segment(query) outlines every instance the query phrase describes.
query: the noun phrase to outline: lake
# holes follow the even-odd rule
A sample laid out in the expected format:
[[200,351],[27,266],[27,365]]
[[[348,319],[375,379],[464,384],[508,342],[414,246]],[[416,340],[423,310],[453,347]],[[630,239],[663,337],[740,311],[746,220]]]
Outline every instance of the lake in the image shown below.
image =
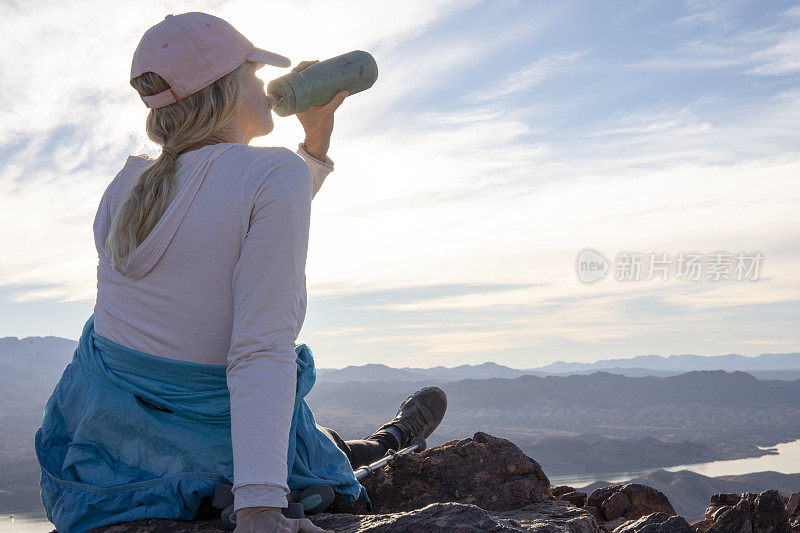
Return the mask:
[[[669,471],[689,470],[709,477],[750,473],[764,471],[775,471],[787,474],[800,473],[800,439],[767,447],[758,447],[763,450],[775,450],[776,454],[757,457],[731,460],[724,460],[666,467],[662,469]],[[642,470],[620,472],[584,474],[564,476],[548,476],[552,486],[565,485],[576,487],[582,487],[597,481],[606,481],[610,483],[618,483],[654,471],[655,467]]]
[[38,512],[14,513],[14,519],[9,518],[10,513],[3,513],[0,517],[0,532],[29,533],[47,533],[53,530],[54,526],[47,520],[45,510]]

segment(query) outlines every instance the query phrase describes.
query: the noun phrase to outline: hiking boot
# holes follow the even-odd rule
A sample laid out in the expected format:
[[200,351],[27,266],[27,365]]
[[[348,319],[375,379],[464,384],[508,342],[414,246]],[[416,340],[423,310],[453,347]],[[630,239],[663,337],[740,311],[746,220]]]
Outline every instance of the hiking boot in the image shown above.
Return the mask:
[[444,416],[447,405],[446,395],[439,387],[429,386],[418,390],[403,401],[394,418],[389,422],[383,425],[374,433],[367,438],[389,434],[399,443],[399,449],[406,448],[414,437],[427,438],[437,428]]

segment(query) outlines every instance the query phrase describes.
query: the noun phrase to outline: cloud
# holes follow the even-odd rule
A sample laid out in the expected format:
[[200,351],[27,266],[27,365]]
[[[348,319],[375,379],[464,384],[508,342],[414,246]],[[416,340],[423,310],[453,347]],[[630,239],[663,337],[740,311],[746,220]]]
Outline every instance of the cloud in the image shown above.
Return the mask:
[[[417,305],[382,308],[341,305],[344,300],[351,302],[361,297],[354,295],[318,303],[318,314],[335,306],[337,324],[360,324],[357,334],[333,338],[317,335],[317,323],[313,320],[303,332],[303,342],[326,347],[320,353],[326,367],[380,361],[393,366],[430,366],[434,364],[476,364],[489,360],[524,368],[542,365],[559,359],[591,361],[603,356],[648,353],[646,345],[657,345],[657,353],[755,353],[779,344],[789,349],[799,341],[792,318],[800,308],[800,300],[787,301],[765,320],[756,322],[751,319],[775,305],[765,300],[765,304],[741,301],[733,306],[726,302],[696,307],[680,301],[681,294],[691,294],[700,288],[695,284],[643,284],[631,283],[620,292],[576,290],[569,296],[536,298],[528,302],[512,300],[499,294],[489,293],[487,297],[502,296],[504,301],[498,308],[459,306],[451,308]],[[760,345],[751,340],[763,337],[764,328],[769,329],[772,342]],[[371,297],[364,296],[365,305]]]
[[[329,365],[380,360],[399,364],[501,360],[543,364],[566,353],[577,360],[619,352],[759,350],[748,340],[771,337],[776,343],[794,340],[781,320],[757,332],[743,314],[729,327],[727,306],[786,305],[788,321],[800,296],[797,247],[800,153],[795,141],[800,118],[800,93],[796,88],[797,17],[771,17],[744,26],[723,3],[697,3],[661,22],[676,29],[663,51],[638,61],[651,44],[625,35],[607,44],[584,39],[577,27],[602,23],[571,2],[546,10],[532,4],[323,2],[274,3],[237,2],[166,5],[155,1],[114,5],[117,15],[107,20],[108,4],[19,3],[1,23],[6,38],[0,45],[0,225],[0,246],[13,252],[0,255],[0,282],[7,303],[93,300],[96,260],[91,224],[100,196],[129,154],[158,151],[142,134],[146,110],[128,83],[130,56],[142,32],[170,11],[207,10],[228,19],[256,44],[299,60],[329,57],[353,49],[367,49],[378,59],[380,78],[373,88],[348,99],[339,110],[330,154],[336,166],[314,203],[308,263],[309,312],[304,334]],[[756,284],[619,283],[611,279],[590,287],[577,282],[574,270],[575,253],[589,245],[613,257],[618,250],[674,253],[691,250],[763,251],[766,277]],[[299,124],[291,118],[277,118],[275,132],[253,144],[295,147],[303,135]],[[604,9],[609,20],[636,25],[656,7],[648,3],[627,14]],[[284,72],[267,66],[259,72],[266,79]],[[719,21],[720,33],[703,33]]]
[[800,51],[800,40],[799,9],[795,6],[784,11],[772,10],[776,22],[760,27],[745,23],[752,15],[744,9],[746,2],[697,1],[688,3],[690,14],[677,22],[682,25],[704,27],[701,33],[688,32],[686,39],[678,42],[669,50],[658,53],[633,65],[639,68],[666,70],[707,69],[727,69],[740,74],[756,76],[778,76],[800,73],[800,61],[797,56]]
[[524,91],[550,78],[578,71],[581,67],[575,63],[585,56],[588,51],[580,51],[564,54],[551,54],[536,60],[507,75],[505,79],[493,86],[466,95],[465,99],[476,103],[489,101]]
[[686,6],[687,14],[678,18],[675,24],[689,26],[710,24],[717,25],[728,25],[739,7],[746,3],[742,0],[686,0],[685,4]]
[[778,35],[776,40],[772,45],[765,49],[753,53],[752,60],[756,64],[749,72],[760,75],[779,75],[796,73],[800,72],[800,31],[794,31]]

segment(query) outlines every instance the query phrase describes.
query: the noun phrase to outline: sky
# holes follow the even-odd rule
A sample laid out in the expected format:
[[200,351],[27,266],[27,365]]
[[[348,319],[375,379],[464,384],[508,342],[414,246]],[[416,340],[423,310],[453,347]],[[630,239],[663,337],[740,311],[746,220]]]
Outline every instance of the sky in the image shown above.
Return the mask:
[[[752,355],[800,350],[800,1],[404,1],[319,1],[77,2],[0,0],[0,247],[0,336],[57,336],[77,339],[94,306],[97,258],[91,227],[102,193],[130,154],[160,153],[143,131],[147,109],[128,83],[132,54],[143,32],[169,14],[201,10],[229,21],[257,46],[299,61],[329,58],[358,48],[374,55],[380,72],[371,89],[349,97],[337,112],[330,152],[335,168],[314,200],[307,265],[308,313],[298,341],[310,345],[319,368],[372,363],[424,367],[495,362],[519,368],[649,354]],[[303,131],[295,117],[275,117],[276,130],[250,144],[296,148]],[[679,276],[689,255],[702,268],[696,277]],[[286,72],[267,65],[257,72],[266,82]],[[750,261],[747,275],[737,280],[737,256]],[[649,265],[661,264],[666,273],[649,276]],[[587,283],[594,267],[606,275]]]

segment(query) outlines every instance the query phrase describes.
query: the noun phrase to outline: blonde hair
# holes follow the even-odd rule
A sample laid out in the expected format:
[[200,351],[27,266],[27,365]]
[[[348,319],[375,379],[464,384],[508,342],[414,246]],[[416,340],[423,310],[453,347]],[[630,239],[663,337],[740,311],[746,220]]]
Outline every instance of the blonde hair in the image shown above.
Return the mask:
[[[129,265],[136,248],[150,233],[168,206],[174,184],[174,170],[175,158],[184,150],[207,139],[229,123],[242,103],[244,94],[243,77],[245,62],[234,70],[197,92],[164,107],[151,109],[146,120],[146,132],[149,139],[162,146],[163,152],[142,173],[127,192],[112,222],[105,244],[105,251],[119,272],[124,272]],[[129,82],[139,93],[146,96],[157,94],[171,87],[158,73],[146,72]]]

